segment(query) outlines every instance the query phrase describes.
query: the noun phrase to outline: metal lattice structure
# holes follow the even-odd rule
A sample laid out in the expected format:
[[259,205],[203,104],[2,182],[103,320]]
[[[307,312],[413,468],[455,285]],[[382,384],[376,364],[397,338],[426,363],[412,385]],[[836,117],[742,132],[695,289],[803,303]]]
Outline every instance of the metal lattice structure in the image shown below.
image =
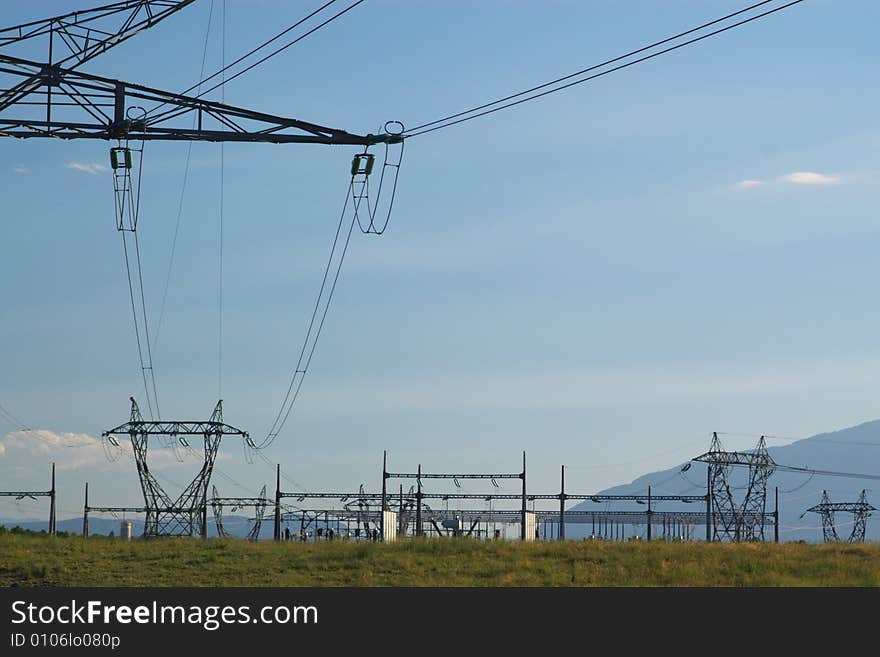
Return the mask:
[[[403,138],[398,134],[358,135],[300,120],[273,115],[77,71],[77,67],[122,42],[146,30],[190,4],[194,0],[129,0],[11,27],[0,29],[0,49],[8,50],[19,43],[44,38],[48,42],[46,61],[37,61],[0,53],[0,135],[24,138],[99,139],[120,141],[179,140],[343,144],[365,146],[381,143],[399,143]],[[152,106],[149,114],[142,108]]]
[[254,508],[253,524],[247,535],[249,542],[258,540],[268,500],[266,496],[266,488],[264,484],[258,497],[252,498],[239,497],[233,498],[219,496],[216,486],[212,486],[212,496],[209,501],[213,511],[218,535],[222,537],[228,537],[229,535],[223,524],[222,516],[224,507],[232,507],[232,511],[242,508]]
[[37,497],[47,497],[50,501],[50,505],[48,521],[48,533],[53,536],[56,535],[56,506],[57,494],[55,478],[55,463],[53,462],[51,468],[51,485],[50,489],[45,491],[31,490],[26,490],[0,491],[0,497],[11,497],[18,501],[28,499],[36,501]]
[[47,48],[47,62],[73,69],[154,25],[194,2],[194,0],[124,0],[98,7],[80,10],[51,18],[34,21],[14,27],[0,29],[0,48],[37,40],[44,41]]
[[[183,421],[175,420],[145,421],[133,396],[131,400],[131,416],[129,422],[104,432],[102,436],[107,437],[119,434],[129,434],[147,510],[144,533],[144,537],[206,535],[206,507],[207,489],[221,440],[224,435],[237,435],[247,440],[248,433],[224,423],[222,416],[222,400],[218,401],[210,419],[206,421]],[[150,436],[161,436],[177,440],[188,448],[184,436],[202,436],[204,441],[204,458],[202,467],[191,482],[176,499],[172,499],[150,471],[148,464],[148,444]]]
[[[709,487],[712,498],[713,541],[763,541],[765,536],[763,519],[766,513],[767,482],[777,466],[768,453],[764,436],[761,436],[755,449],[747,452],[733,452],[724,450],[716,431],[713,436],[709,451],[691,460],[707,463]],[[748,466],[748,485],[741,505],[735,502],[730,483],[730,475],[733,466]]]
[[810,512],[819,514],[822,520],[823,536],[825,542],[841,542],[835,523],[835,513],[850,513],[853,517],[853,525],[849,536],[845,542],[852,543],[860,543],[865,541],[867,519],[876,508],[867,502],[866,491],[863,489],[857,502],[844,502],[832,503],[826,490],[822,490],[820,503],[806,510],[802,516]]

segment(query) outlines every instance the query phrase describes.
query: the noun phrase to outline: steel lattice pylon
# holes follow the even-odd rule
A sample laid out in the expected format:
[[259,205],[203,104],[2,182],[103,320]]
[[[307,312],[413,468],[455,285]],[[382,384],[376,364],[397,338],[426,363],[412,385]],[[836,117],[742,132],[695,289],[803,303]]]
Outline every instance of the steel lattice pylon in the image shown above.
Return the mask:
[[853,527],[846,542],[852,543],[860,543],[865,541],[866,525],[867,519],[876,508],[867,502],[865,489],[862,491],[857,502],[851,502],[831,503],[827,491],[823,490],[819,504],[807,509],[801,517],[810,512],[821,514],[824,542],[839,542],[840,540],[835,524],[835,513],[842,512],[853,514]]
[[[776,464],[768,453],[764,437],[761,436],[755,450],[748,452],[733,452],[725,451],[718,437],[717,432],[713,432],[713,437],[709,451],[693,460],[706,463],[709,471],[709,485],[712,495],[713,541],[747,541],[764,540],[764,521],[766,510],[766,492],[768,480],[775,470]],[[731,492],[729,476],[731,468],[736,465],[744,465],[749,467],[749,477],[748,486],[742,504],[738,507]]]
[[[218,401],[209,421],[144,421],[134,397],[131,397],[131,421],[103,433],[103,437],[119,434],[129,434],[145,501],[146,514],[144,537],[205,535],[207,489],[220,443],[223,435],[238,435],[247,439],[248,433],[223,423],[222,416],[222,400]],[[188,435],[202,435],[204,440],[204,459],[202,467],[191,482],[176,499],[172,500],[150,471],[148,464],[148,436],[166,436],[180,441],[187,446],[182,437]]]

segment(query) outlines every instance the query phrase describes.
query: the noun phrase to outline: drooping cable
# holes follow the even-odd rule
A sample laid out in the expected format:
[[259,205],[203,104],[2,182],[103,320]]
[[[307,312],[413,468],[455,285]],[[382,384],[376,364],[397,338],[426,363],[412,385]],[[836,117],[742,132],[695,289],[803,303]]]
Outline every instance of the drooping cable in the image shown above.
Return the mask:
[[[354,227],[357,222],[356,215],[360,199],[355,199],[355,209],[340,248],[340,238],[342,234],[349,200],[352,195],[354,175],[346,191],[346,195],[317,297],[294,371],[280,408],[264,440],[259,444],[252,445],[257,449],[264,449],[274,442],[287,420],[300,393],[304,379],[315,352],[336,287]],[[329,288],[328,283],[335,258],[337,263]]]
[[[111,150],[111,161],[113,165],[114,201],[117,229],[122,235],[123,250],[139,358],[149,414],[161,419],[155,372],[153,363],[143,278],[143,272],[137,230],[142,182],[143,142],[133,148],[127,139],[124,144],[120,139],[119,145]],[[126,114],[128,121],[142,121],[146,111],[139,107],[130,107]],[[132,176],[133,160],[137,157],[136,175]],[[134,248],[129,249],[129,232]]]
[[30,427],[17,417],[10,412],[0,403],[0,417],[4,418],[11,424],[15,426],[18,430],[27,432],[32,431],[32,428]]
[[411,129],[403,136],[411,137],[435,131],[510,108],[595,79],[635,65],[737,28],[801,3],[805,0],[793,0],[782,5],[734,23],[654,52],[564,84],[560,83],[623,60],[696,32],[767,4],[775,0],[764,0],[736,12],[627,53],[554,80],[482,105],[422,124]]
[[[391,145],[386,143],[383,163],[376,196],[375,207],[371,203],[369,182],[373,156],[365,152],[355,157],[352,170],[352,192],[354,200],[363,199],[366,203],[369,220],[365,228],[358,211],[359,204],[355,204],[355,215],[360,231],[364,234],[383,235],[389,223],[396,195],[404,151],[404,141],[402,140],[393,145],[397,147],[396,156],[391,153]],[[392,188],[381,228],[377,227],[376,220],[382,201],[382,193],[386,172],[390,168],[394,170]],[[403,133],[404,125],[398,121],[390,121],[385,124],[384,129],[386,133],[398,135]],[[361,169],[359,161],[363,158],[367,164]],[[389,129],[393,125],[397,125],[400,129]]]

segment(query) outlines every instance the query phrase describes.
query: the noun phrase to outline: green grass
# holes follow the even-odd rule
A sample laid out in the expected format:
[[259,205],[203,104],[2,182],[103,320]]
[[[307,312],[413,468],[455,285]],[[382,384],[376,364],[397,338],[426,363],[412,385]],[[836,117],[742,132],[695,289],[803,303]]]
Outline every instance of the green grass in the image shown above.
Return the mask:
[[0,535],[0,586],[657,586],[880,586],[880,545],[740,544],[667,543],[578,541],[529,543],[480,541],[465,539],[419,539],[390,544],[335,542],[314,544],[261,542],[253,544],[238,540],[208,540],[172,539],[124,542],[119,539],[9,535]]

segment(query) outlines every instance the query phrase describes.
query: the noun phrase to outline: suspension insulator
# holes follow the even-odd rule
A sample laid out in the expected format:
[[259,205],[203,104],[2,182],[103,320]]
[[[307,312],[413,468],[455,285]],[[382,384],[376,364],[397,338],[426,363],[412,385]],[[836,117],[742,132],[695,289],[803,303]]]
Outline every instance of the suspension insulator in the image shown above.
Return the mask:
[[132,159],[131,150],[126,147],[114,147],[110,149],[110,158],[112,169],[117,170],[121,168],[128,169],[132,169]]
[[362,174],[368,176],[370,175],[373,169],[375,159],[373,154],[364,153],[355,155],[352,161],[351,172],[352,176]]

